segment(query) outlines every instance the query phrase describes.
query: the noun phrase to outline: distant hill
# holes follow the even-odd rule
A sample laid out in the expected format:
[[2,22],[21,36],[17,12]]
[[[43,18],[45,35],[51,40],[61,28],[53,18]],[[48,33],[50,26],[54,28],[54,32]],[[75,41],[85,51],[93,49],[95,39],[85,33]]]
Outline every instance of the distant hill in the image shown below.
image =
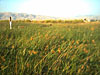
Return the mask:
[[3,12],[1,13],[0,11],[0,20],[9,20],[9,17],[12,16],[13,20],[23,20],[27,19],[32,20],[40,20],[53,19],[68,19],[66,20],[71,19],[82,19],[86,18],[91,19],[100,20],[100,16],[96,16],[90,15],[82,16],[70,17],[64,18],[58,17],[54,17],[46,16],[36,15],[23,13],[15,13],[7,12]]
[[3,12],[5,13],[0,13],[0,20],[8,20],[11,15],[14,21],[15,20],[21,20],[25,19],[34,20],[39,20],[52,19],[58,19],[55,17],[46,16],[36,15],[23,13],[15,13],[7,12]]

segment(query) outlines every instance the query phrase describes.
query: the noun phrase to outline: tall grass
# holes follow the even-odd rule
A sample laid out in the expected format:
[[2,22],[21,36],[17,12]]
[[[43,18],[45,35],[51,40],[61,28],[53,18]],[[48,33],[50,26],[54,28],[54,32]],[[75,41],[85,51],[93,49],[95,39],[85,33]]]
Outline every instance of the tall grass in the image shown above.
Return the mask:
[[88,74],[92,75],[96,74],[99,75],[100,73],[100,23],[93,23],[87,24],[85,23],[81,25],[77,24],[73,25],[75,24],[70,25],[65,23],[64,25],[60,25],[52,24],[52,26],[51,26],[47,24],[38,24],[31,22],[13,22],[13,28],[11,31],[9,28],[9,22],[5,21],[7,22],[0,22],[0,74],[3,75],[47,75],[62,75],[71,74],[88,75]]

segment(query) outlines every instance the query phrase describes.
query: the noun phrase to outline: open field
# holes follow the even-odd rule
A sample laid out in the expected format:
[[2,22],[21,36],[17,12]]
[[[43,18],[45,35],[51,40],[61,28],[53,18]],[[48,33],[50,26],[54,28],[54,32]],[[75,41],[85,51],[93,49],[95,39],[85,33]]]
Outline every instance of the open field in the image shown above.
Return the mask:
[[5,21],[0,21],[0,75],[100,75],[100,22],[82,23],[58,23],[51,23],[53,24],[47,23],[43,23],[23,22],[13,22],[13,28],[11,31],[9,28],[9,22]]

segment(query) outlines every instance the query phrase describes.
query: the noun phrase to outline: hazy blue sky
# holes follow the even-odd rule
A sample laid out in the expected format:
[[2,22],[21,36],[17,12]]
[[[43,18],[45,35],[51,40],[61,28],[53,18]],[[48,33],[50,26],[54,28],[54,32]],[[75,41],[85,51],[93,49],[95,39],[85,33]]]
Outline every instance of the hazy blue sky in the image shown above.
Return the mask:
[[0,12],[13,12],[22,13],[26,13],[40,15],[52,16],[63,17],[69,17],[81,15],[100,15],[100,0],[0,0]]

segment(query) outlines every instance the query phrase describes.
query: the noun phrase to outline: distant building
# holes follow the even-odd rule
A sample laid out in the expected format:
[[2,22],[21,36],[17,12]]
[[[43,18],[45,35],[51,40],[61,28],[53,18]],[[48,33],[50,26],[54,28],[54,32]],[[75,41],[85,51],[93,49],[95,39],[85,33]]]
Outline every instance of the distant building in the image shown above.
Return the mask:
[[83,21],[86,22],[95,22],[99,20],[95,19],[84,18]]
[[98,20],[94,19],[91,19],[91,22],[96,22]]
[[86,22],[91,22],[91,20],[87,18],[84,18],[83,21]]

